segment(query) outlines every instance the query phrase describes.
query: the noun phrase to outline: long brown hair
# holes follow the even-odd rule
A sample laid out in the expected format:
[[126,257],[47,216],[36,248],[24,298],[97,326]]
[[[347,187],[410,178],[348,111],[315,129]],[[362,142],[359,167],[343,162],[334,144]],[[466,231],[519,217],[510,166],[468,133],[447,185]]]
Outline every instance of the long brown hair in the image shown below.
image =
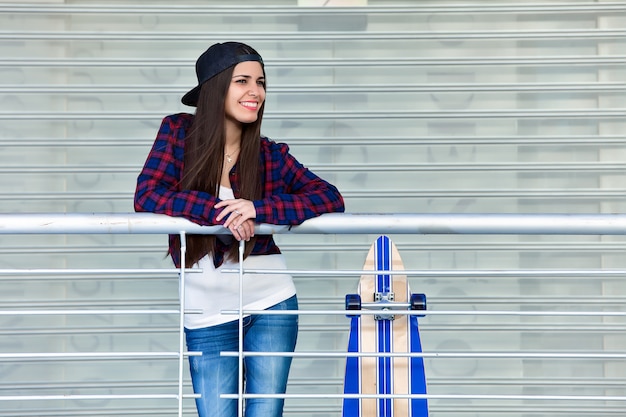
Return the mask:
[[[218,197],[225,153],[225,98],[232,79],[234,65],[215,76],[202,85],[192,126],[185,139],[183,175],[181,181],[181,189],[202,191]],[[262,198],[261,180],[263,173],[260,158],[260,132],[265,102],[258,111],[258,117],[255,122],[243,125],[239,158],[236,167],[240,181],[240,198],[254,200]],[[204,255],[215,253],[216,235],[196,235],[192,234],[187,236],[187,253],[188,265],[196,264]],[[226,255],[228,259],[237,260],[238,242],[234,240]],[[245,245],[244,257],[248,256],[254,246],[256,239],[252,238]],[[242,48],[241,54],[257,54],[252,48]]]

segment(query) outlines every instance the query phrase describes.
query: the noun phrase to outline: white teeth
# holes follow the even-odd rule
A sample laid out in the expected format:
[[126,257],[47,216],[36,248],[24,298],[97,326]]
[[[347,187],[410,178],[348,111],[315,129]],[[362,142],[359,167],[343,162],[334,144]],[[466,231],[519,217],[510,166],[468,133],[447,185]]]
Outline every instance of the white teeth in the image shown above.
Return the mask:
[[257,107],[257,103],[251,102],[241,102],[242,105],[246,107],[255,108]]

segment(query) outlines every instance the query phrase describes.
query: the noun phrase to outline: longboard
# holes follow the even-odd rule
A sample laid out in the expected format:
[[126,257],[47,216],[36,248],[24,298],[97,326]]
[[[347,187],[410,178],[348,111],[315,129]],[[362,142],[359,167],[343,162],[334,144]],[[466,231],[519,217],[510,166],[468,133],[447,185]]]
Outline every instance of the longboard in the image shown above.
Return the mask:
[[[380,314],[350,314],[351,319],[348,352],[372,353],[413,353],[422,351],[418,325],[418,315],[393,314],[393,310],[403,309],[422,310],[426,309],[426,297],[422,294],[411,294],[406,275],[384,274],[362,275],[359,281],[358,294],[347,294],[346,299],[346,310],[372,309],[381,310]],[[425,398],[385,398],[384,395],[426,394],[426,382],[423,357],[386,357],[381,355],[377,357],[370,356],[348,357],[346,361],[346,369],[344,381],[344,394],[372,395],[372,398],[345,398],[343,402],[343,417],[428,417],[428,404]],[[370,248],[363,269],[378,271],[405,270],[396,245],[386,236],[379,236]]]

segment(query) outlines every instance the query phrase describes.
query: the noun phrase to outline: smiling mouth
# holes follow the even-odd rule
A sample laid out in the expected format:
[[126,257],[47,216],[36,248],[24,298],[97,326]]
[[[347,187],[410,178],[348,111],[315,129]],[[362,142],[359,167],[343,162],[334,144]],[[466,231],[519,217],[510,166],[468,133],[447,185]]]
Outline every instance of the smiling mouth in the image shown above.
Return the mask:
[[256,110],[258,106],[258,103],[256,102],[240,102],[241,105],[247,108],[252,110]]

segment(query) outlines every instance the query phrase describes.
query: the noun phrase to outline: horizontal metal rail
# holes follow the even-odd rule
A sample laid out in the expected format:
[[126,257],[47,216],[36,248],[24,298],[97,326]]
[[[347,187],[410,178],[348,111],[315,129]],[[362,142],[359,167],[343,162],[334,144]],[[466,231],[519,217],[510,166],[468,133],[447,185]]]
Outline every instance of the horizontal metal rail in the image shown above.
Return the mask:
[[[425,316],[429,315],[436,316],[511,316],[519,317],[534,316],[564,316],[577,317],[581,316],[594,317],[601,317],[605,316],[618,317],[626,317],[626,311],[522,311],[500,310],[470,310],[464,311],[456,310],[452,311],[438,310],[392,310],[393,314],[404,315],[412,315]],[[336,315],[340,316],[351,315],[376,315],[385,309],[357,310],[282,310],[278,311],[256,310],[248,310],[244,309],[243,314],[262,315],[300,315],[304,316],[311,315]],[[239,310],[224,310],[222,314],[239,315]],[[408,307],[408,304],[404,304],[400,303],[401,306]]]
[[[0,361],[36,361],[49,359],[70,360],[106,360],[121,359],[125,360],[146,359],[162,359],[179,358],[181,355],[179,352],[165,351],[161,352],[145,351],[140,352],[60,352],[56,353],[52,352],[48,352],[0,353]],[[197,352],[183,352],[182,356],[198,356],[202,354]]]
[[[179,399],[179,396],[175,394],[108,394],[63,394],[61,395],[21,395],[13,396],[9,395],[5,396],[0,396],[0,401],[24,401],[47,400],[103,400],[118,399],[122,400],[137,399]],[[182,398],[199,398],[199,395],[193,394],[184,394]]]
[[[128,310],[134,310],[144,306],[153,306],[157,303],[165,309],[180,311],[177,297],[158,299],[153,298],[135,299],[111,300],[109,299],[101,300],[68,299],[63,301],[41,300],[31,300],[28,304],[28,308],[36,308],[61,309],[71,307],[75,309],[103,309],[124,308]],[[2,305],[17,310],[24,311],[24,304],[17,301],[10,302],[6,301]],[[164,306],[172,306],[168,308]]]
[[221,355],[227,357],[234,357],[242,355],[246,357],[260,357],[267,356],[282,357],[305,358],[317,358],[321,357],[342,359],[348,357],[368,357],[377,358],[381,357],[400,358],[408,357],[415,358],[457,359],[462,358],[489,359],[562,359],[566,360],[577,359],[626,359],[626,353],[599,352],[595,353],[575,352],[478,352],[475,351],[469,352],[458,351],[458,352],[421,352],[417,353],[405,352],[325,352],[304,352],[300,351],[292,352],[262,352],[260,351],[248,352],[223,351]]
[[[106,275],[123,274],[127,276],[130,275],[147,275],[152,276],[156,275],[175,276],[181,271],[175,268],[167,269],[152,269],[148,268],[144,269],[126,269],[122,268],[116,269],[108,269],[104,268],[95,270],[93,269],[15,269],[9,268],[7,269],[0,269],[0,276],[5,275],[47,275],[45,276],[56,275],[70,276],[79,275],[90,275],[95,273],[99,276]],[[197,273],[202,272],[197,269],[188,268],[184,271],[187,273]]]
[[[346,398],[390,398],[413,399],[472,399],[495,400],[543,400],[584,401],[626,401],[626,396],[598,396],[576,395],[511,395],[503,394],[499,395],[471,394],[385,394],[284,394],[280,395],[276,394],[243,394],[243,398],[282,398],[286,399],[291,398],[310,399],[333,398],[337,399]],[[236,399],[238,395],[223,395],[223,398]]]
[[[626,214],[369,214],[329,213],[306,221],[298,226],[261,224],[254,229],[256,234],[480,234],[492,234],[496,235],[517,234],[600,235],[626,235]],[[149,213],[70,213],[66,214],[46,213],[23,213],[19,214],[0,214],[0,234],[178,234],[182,232],[197,234],[225,234],[230,233],[221,226],[201,226],[183,218]]]
[[29,315],[44,315],[48,316],[55,315],[140,315],[163,314],[174,314],[179,315],[181,310],[166,310],[158,309],[150,310],[152,309],[140,310],[135,309],[133,310],[109,309],[105,310],[99,309],[71,309],[73,310],[63,309],[35,310],[20,309],[18,310],[0,310],[0,316]]
[[[245,273],[259,274],[263,273],[278,274],[284,273],[299,277],[306,276],[312,276],[316,277],[325,276],[332,276],[336,277],[345,276],[351,276],[370,275],[380,273],[391,276],[396,275],[406,275],[414,277],[461,277],[465,278],[474,277],[535,277],[539,276],[544,277],[599,277],[614,276],[621,277],[626,276],[626,270],[619,269],[585,270],[528,269],[520,270],[463,270],[459,269],[453,270],[414,270],[412,269],[384,271],[344,270],[317,270],[309,269],[305,270],[283,269],[245,269]],[[224,269],[223,273],[237,273],[239,270],[231,269]]]

